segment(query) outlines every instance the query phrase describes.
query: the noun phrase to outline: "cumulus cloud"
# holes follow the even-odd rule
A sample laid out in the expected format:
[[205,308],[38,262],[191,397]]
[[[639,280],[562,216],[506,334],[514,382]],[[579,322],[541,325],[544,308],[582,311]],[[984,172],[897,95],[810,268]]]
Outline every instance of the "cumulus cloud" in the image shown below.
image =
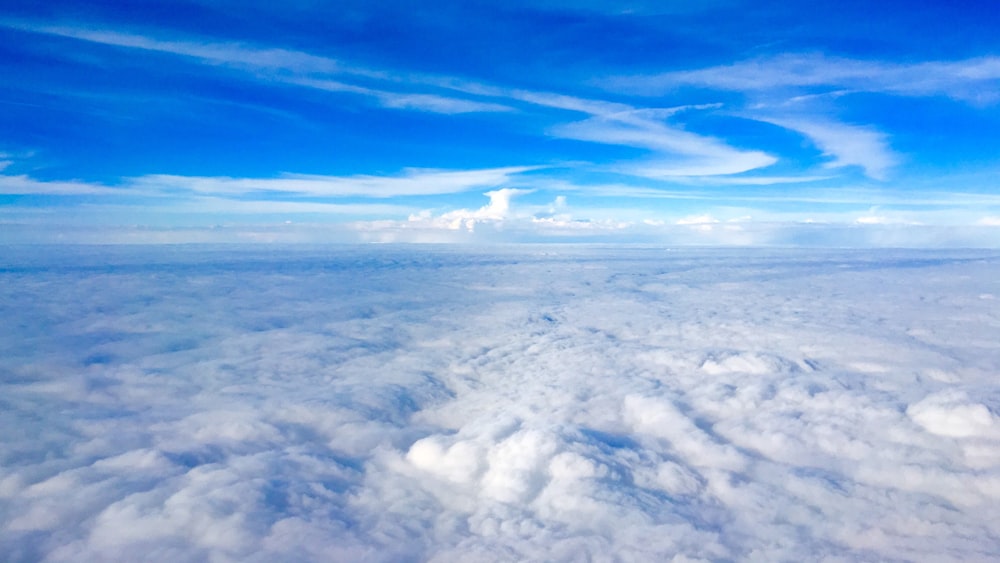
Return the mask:
[[582,241],[603,239],[614,240],[634,236],[635,222],[612,218],[582,219],[575,218],[565,196],[561,195],[544,204],[513,204],[513,199],[535,191],[515,188],[505,188],[484,193],[490,202],[477,209],[460,209],[439,213],[429,209],[411,214],[405,221],[391,220],[357,221],[350,226],[361,240],[367,242],[416,242],[421,243],[468,242],[538,242],[556,240],[575,240]]
[[719,223],[720,221],[710,215],[699,215],[695,216],[688,216],[677,220],[675,224],[682,225],[690,225],[713,224]]
[[[487,249],[372,247],[126,247],[9,247],[0,270],[0,308],[11,329],[0,334],[0,424],[0,550],[13,561],[164,560],[635,560],[983,559],[1000,550],[1000,392],[997,387],[997,259],[993,252],[723,250],[556,246]],[[496,190],[481,215],[511,217],[513,191]]]
[[432,212],[428,211],[410,215],[407,222],[408,227],[437,229],[474,231],[477,224],[488,224],[499,225],[510,219],[516,219],[511,210],[511,200],[520,195],[531,193],[531,190],[527,190],[511,188],[503,188],[498,190],[490,191],[483,194],[489,199],[489,203],[476,210],[462,209],[451,211],[435,216]]
[[478,209],[458,209],[438,214],[428,210],[411,214],[406,221],[372,221],[355,223],[354,228],[372,238],[367,240],[382,242],[468,242],[474,240],[489,240],[493,237],[514,231],[531,236],[537,236],[544,231],[588,228],[592,226],[589,222],[574,221],[567,211],[566,196],[558,196],[548,205],[521,205],[516,208],[512,206],[512,199],[534,191],[514,188],[504,188],[483,193],[490,201]]
[[510,188],[505,188],[485,193],[490,201],[486,206],[475,212],[471,213],[460,211],[449,214],[445,214],[445,218],[451,215],[457,218],[486,219],[491,219],[498,220],[506,218],[510,212],[511,198],[531,192],[531,190],[516,189]]
[[966,392],[958,390],[947,390],[929,396],[908,408],[907,413],[915,422],[929,432],[937,435],[964,438],[975,437],[996,438],[1000,437],[1000,421],[987,405],[970,400]]

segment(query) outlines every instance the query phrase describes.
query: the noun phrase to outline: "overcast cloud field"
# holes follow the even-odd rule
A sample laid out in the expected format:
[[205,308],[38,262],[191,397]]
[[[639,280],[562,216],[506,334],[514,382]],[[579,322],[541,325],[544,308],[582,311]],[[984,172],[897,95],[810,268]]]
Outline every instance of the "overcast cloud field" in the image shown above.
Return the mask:
[[995,251],[667,249],[565,245],[506,247],[8,247],[0,258],[0,547],[3,561],[819,561],[991,560],[1000,552],[1000,254]]

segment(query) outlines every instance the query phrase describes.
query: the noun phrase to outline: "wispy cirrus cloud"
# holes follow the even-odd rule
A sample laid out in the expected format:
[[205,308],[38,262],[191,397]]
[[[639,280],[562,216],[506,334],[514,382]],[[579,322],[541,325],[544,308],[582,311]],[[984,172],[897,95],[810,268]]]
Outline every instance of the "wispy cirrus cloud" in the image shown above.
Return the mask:
[[650,114],[639,111],[631,111],[599,116],[553,128],[554,135],[572,139],[642,148],[652,151],[656,156],[643,162],[618,165],[616,169],[634,175],[655,178],[687,176],[711,176],[735,174],[769,166],[777,162],[776,158],[761,151],[740,150],[714,138],[692,133],[670,125]]
[[252,69],[266,69],[288,71],[300,73],[342,73],[379,78],[383,74],[365,69],[346,67],[334,59],[298,51],[276,48],[260,48],[241,43],[231,43],[158,39],[144,35],[117,31],[69,26],[37,25],[20,22],[5,22],[0,25],[20,30],[69,38],[111,46],[158,52],[187,57],[210,63]]
[[611,198],[625,200],[680,200],[697,201],[712,205],[731,203],[753,203],[765,207],[786,204],[809,204],[810,208],[817,210],[827,207],[864,206],[876,205],[897,208],[926,208],[940,214],[963,210],[963,217],[966,213],[981,214],[983,210],[1000,209],[1000,194],[921,190],[917,192],[907,189],[873,188],[824,187],[804,185],[787,190],[781,185],[794,182],[821,182],[831,177],[797,178],[758,178],[767,182],[758,185],[774,188],[733,193],[729,188],[730,181],[753,180],[757,178],[736,176],[732,177],[680,178],[675,181],[683,187],[675,189],[615,183],[580,184],[557,180],[541,179],[533,184],[549,191],[576,194],[580,197]]
[[[608,83],[639,94],[658,95],[682,86],[692,86],[743,92],[751,96],[752,104],[741,115],[750,119],[771,123],[804,134],[831,159],[827,167],[859,165],[870,178],[885,180],[900,158],[890,147],[887,135],[874,127],[837,122],[811,106],[818,92],[839,97],[857,91],[879,92],[906,95],[944,95],[967,101],[988,101],[989,97],[983,95],[983,87],[1000,79],[1000,59],[983,58],[949,63],[933,62],[906,65],[832,57],[816,54],[788,54],[693,70],[677,71],[651,76],[623,77],[612,79]],[[774,117],[775,108],[784,108],[795,103],[797,117]]]
[[[724,108],[717,104],[700,104],[671,108],[641,108],[632,104],[557,93],[504,87],[454,77],[412,74],[356,66],[331,57],[244,43],[174,39],[73,26],[0,23],[9,27],[121,48],[177,55],[205,65],[226,67],[274,82],[367,97],[382,107],[446,114],[513,111],[544,108],[557,124],[538,128],[550,137],[639,149],[632,159],[581,165],[593,170],[674,183],[708,182],[720,185],[755,186],[824,180],[830,177],[814,169],[770,174],[758,173],[779,162],[780,152],[739,146],[726,140],[684,128],[683,111],[707,111],[765,122],[799,132],[811,140],[828,158],[827,168],[858,166],[869,177],[885,181],[902,158],[890,147],[889,136],[873,126],[841,123],[803,104],[795,117],[776,117],[775,106],[823,92],[881,91],[918,95],[945,95],[968,101],[989,99],[978,94],[1000,78],[1000,59],[986,57],[962,61],[895,64],[830,57],[821,54],[783,55],[700,69],[606,80],[606,84],[630,93],[662,95],[681,85],[751,93],[756,99],[746,108]],[[185,191],[232,196],[267,192],[324,197],[358,196],[379,198],[456,193],[468,190],[498,188],[525,168],[491,180],[489,171],[478,171],[476,178],[461,172],[410,169],[397,176],[360,175],[337,177],[286,175],[275,178],[193,177],[178,175],[147,175],[122,182],[132,190],[148,189],[156,192]],[[13,193],[95,193],[115,188],[88,184],[40,185],[23,176],[19,183],[6,181]]]
[[452,170],[406,169],[401,174],[381,176],[371,175],[336,176],[288,174],[275,178],[245,178],[163,175],[156,174],[126,179],[119,185],[114,186],[78,181],[42,181],[25,175],[11,176],[0,175],[0,193],[14,195],[134,195],[141,196],[198,194],[232,198],[256,194],[279,193],[289,197],[349,197],[390,198],[400,196],[451,194],[472,190],[500,186],[512,181],[517,174],[539,169],[534,166],[515,166],[488,169]]
[[871,127],[851,125],[829,120],[810,118],[786,118],[759,117],[755,119],[777,125],[781,127],[799,132],[806,136],[832,160],[826,164],[827,167],[860,166],[868,177],[881,180],[886,179],[890,169],[899,162],[899,158],[889,146],[887,135]]
[[[698,69],[672,71],[658,74],[607,78],[599,83],[606,88],[642,95],[659,96],[690,86],[717,90],[742,92],[748,96],[749,104],[740,116],[778,125],[804,134],[831,159],[827,167],[859,165],[870,178],[885,180],[901,159],[890,147],[887,135],[873,126],[838,122],[827,116],[831,112],[815,108],[817,100],[832,100],[859,92],[870,92],[904,96],[942,96],[974,104],[989,104],[1000,100],[1000,57],[989,56],[952,61],[933,61],[902,63],[834,57],[815,53],[777,55]],[[796,106],[796,117],[774,117],[776,110],[786,111],[791,103]]]
[[13,195],[121,195],[125,192],[121,189],[100,184],[78,181],[44,181],[35,179],[25,175],[0,175],[0,194]]
[[335,80],[304,78],[294,78],[287,81],[294,84],[326,91],[350,93],[373,97],[384,107],[398,109],[410,109],[426,111],[442,114],[455,114],[481,112],[505,112],[515,110],[509,105],[444,96],[434,94],[416,93],[403,93],[380,89],[369,88]]
[[132,179],[130,183],[134,186],[151,189],[171,191],[178,190],[221,195],[240,195],[256,193],[275,192],[322,197],[336,197],[353,196],[377,198],[458,193],[476,189],[500,186],[510,181],[517,174],[537,169],[529,165],[497,168],[472,170],[444,170],[406,169],[402,174],[391,176],[359,175],[347,176],[332,176],[289,174],[276,178],[248,178],[202,177],[167,175],[150,175]]
[[[221,65],[263,75],[269,80],[327,91],[359,95],[374,99],[383,107],[447,114],[514,111],[516,104],[548,108],[587,115],[587,119],[554,127],[548,131],[554,136],[603,144],[631,146],[651,151],[654,155],[640,164],[615,165],[617,172],[645,177],[708,176],[733,174],[768,166],[777,159],[761,151],[737,149],[718,139],[683,130],[667,123],[670,116],[685,109],[709,109],[717,106],[712,104],[666,109],[644,109],[622,103],[590,99],[564,94],[502,87],[443,76],[411,75],[351,66],[334,59],[297,51],[257,47],[243,44],[159,39],[142,35],[64,26],[44,26],[17,24],[11,27],[118,47],[166,53],[194,59],[205,64]],[[434,92],[413,89],[431,88]],[[458,92],[461,96],[445,95]]]
[[745,92],[761,92],[814,87],[888,93],[911,96],[942,95],[964,101],[986,103],[1000,100],[1000,57],[989,56],[953,61],[931,61],[912,63],[894,63],[835,57],[815,53],[778,55],[699,69],[674,71],[644,76],[614,77],[600,81],[606,87],[626,90],[636,94],[659,95],[682,86],[693,86]]
[[[242,43],[226,43],[188,40],[166,40],[139,34],[65,26],[50,26],[0,22],[0,25],[31,32],[70,38],[115,47],[148,51],[185,57],[204,64],[223,66],[263,76],[269,80],[328,91],[348,93],[374,98],[382,107],[414,110],[445,114],[483,112],[512,111],[511,107],[498,104],[423,92],[399,91],[402,80],[389,72],[345,64],[333,58],[292,50],[277,48],[263,48]],[[341,76],[357,80],[373,81],[384,84],[382,89],[329,79],[330,76]],[[434,83],[427,80],[415,80],[412,85],[425,85]]]
[[213,197],[197,197],[184,202],[160,207],[157,211],[182,213],[239,214],[271,215],[280,214],[328,214],[350,216],[382,216],[403,215],[414,212],[414,207],[387,203],[352,203],[297,201],[234,200],[229,198]]
[[766,167],[777,162],[777,158],[760,151],[738,149],[716,138],[691,132],[669,123],[670,118],[681,112],[718,109],[721,104],[714,103],[689,105],[666,108],[639,108],[628,104],[583,98],[548,92],[534,92],[522,90],[510,90],[505,94],[514,99],[536,105],[589,115],[586,119],[553,126],[547,132],[556,137],[606,144],[635,147],[651,151],[653,155],[638,163],[612,165],[617,172],[648,178],[663,178],[730,175]]

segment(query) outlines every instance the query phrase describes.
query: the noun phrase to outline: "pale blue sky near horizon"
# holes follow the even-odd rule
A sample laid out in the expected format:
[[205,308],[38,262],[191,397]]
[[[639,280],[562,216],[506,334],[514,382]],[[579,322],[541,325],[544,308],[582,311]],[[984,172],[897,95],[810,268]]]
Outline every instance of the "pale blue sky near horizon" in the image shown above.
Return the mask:
[[680,2],[435,2],[240,3],[192,0],[179,2],[13,2],[0,9],[0,170],[0,242],[430,241],[437,242],[605,241],[692,244],[875,246],[1000,246],[1000,164],[1000,17],[988,3],[703,1],[695,7]]

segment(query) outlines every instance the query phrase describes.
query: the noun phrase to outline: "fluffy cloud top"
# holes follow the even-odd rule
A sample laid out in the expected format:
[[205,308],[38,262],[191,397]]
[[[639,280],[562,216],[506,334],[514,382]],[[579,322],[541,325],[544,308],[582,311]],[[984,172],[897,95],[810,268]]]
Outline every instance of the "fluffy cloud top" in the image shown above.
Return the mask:
[[[11,248],[0,266],[0,308],[8,327],[0,336],[0,551],[10,561],[184,560],[188,561],[723,560],[987,560],[1000,549],[1000,424],[998,259],[990,252],[694,250],[552,246],[471,250],[455,247],[188,248],[144,247]],[[481,214],[505,215],[511,192],[497,191]]]

